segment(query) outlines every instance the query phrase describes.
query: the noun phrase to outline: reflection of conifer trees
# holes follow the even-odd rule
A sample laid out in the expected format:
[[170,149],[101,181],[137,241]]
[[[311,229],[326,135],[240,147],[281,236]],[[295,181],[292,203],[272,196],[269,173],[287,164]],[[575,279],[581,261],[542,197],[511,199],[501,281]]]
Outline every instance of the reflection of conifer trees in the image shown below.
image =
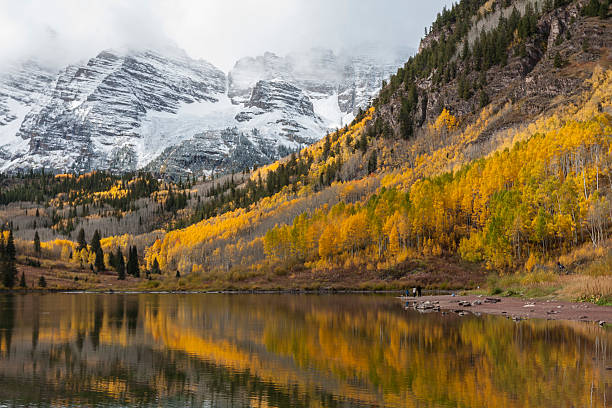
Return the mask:
[[102,298],[96,297],[94,304],[94,322],[93,329],[90,333],[90,339],[94,350],[97,350],[99,345],[100,333],[102,327],[104,314],[103,311]]
[[85,332],[81,330],[78,330],[77,332],[76,339],[75,343],[79,352],[81,352],[83,348],[85,337]]
[[32,296],[32,337],[31,335],[32,353],[36,350],[39,340],[40,322],[40,296]]
[[130,334],[134,334],[138,325],[139,307],[139,303],[138,298],[125,298],[125,315],[127,327]]
[[10,294],[1,299],[0,300],[0,344],[4,343],[5,347],[6,353],[10,355],[11,345],[11,341],[14,327],[15,313],[15,299],[14,295]]
[[115,323],[114,324],[116,328],[121,328],[123,324],[124,318],[125,320],[125,304],[126,300],[123,296],[118,302],[116,302],[117,307],[111,311],[110,316],[111,314],[111,321]]

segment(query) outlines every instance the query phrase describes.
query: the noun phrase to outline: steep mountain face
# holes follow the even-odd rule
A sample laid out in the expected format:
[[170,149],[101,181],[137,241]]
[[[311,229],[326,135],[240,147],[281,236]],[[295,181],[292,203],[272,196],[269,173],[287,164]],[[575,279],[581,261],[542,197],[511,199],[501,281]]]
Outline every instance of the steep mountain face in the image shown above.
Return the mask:
[[207,62],[190,58],[182,51],[174,49],[163,52],[149,50],[134,52],[104,51],[85,63],[68,66],[56,75],[31,62],[15,68],[0,78],[0,171],[11,171],[45,167],[54,170],[89,171],[95,169],[123,171],[145,168],[174,175],[196,171],[200,173],[224,172],[267,163],[319,139],[330,129],[345,124],[377,91],[383,78],[389,75],[407,55],[398,56],[392,63],[376,64],[373,58],[338,56],[327,49],[280,57],[268,52],[261,57],[240,59],[228,76]]
[[17,151],[4,168],[34,168],[42,166],[54,169],[68,169],[83,171],[100,168],[119,169],[132,169],[138,166],[138,151],[147,150],[150,140],[142,130],[143,122],[150,111],[176,115],[181,105],[206,102],[213,103],[218,101],[216,95],[223,94],[225,87],[225,74],[206,62],[190,60],[186,55],[163,55],[150,51],[126,54],[104,51],[84,64],[70,66],[59,73],[45,99],[41,99],[24,118],[16,134],[17,138],[28,142],[28,150],[21,152]]
[[42,104],[47,97],[55,74],[31,61],[21,64],[23,65],[9,67],[0,77],[0,163],[10,159],[14,152],[25,152],[28,148],[27,141],[16,136],[26,115],[34,109]]
[[228,95],[234,103],[243,103],[247,101],[259,80],[279,79],[290,83],[303,90],[313,103],[317,112],[330,122],[347,124],[360,109],[365,109],[373,96],[375,96],[383,81],[396,71],[412,53],[409,49],[399,49],[382,53],[375,49],[364,47],[357,53],[342,53],[338,55],[327,49],[313,49],[307,52],[290,54],[283,58],[270,52],[255,58],[247,57],[238,61],[228,76],[229,82]]

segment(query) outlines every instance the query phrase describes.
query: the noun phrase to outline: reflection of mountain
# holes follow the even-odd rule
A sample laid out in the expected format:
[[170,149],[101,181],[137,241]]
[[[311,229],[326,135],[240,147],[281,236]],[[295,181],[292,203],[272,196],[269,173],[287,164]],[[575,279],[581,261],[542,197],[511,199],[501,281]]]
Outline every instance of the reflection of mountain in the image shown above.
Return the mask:
[[592,380],[594,406],[603,405],[603,391],[612,386],[612,374],[604,368],[612,353],[606,346],[612,336],[601,328],[577,323],[533,321],[517,324],[498,317],[472,318],[419,314],[403,311],[395,299],[369,296],[316,296],[144,295],[60,295],[0,297],[0,380],[0,404],[18,399],[23,403],[126,404],[179,405],[332,406],[410,406],[418,401],[421,406],[579,406],[590,397]]

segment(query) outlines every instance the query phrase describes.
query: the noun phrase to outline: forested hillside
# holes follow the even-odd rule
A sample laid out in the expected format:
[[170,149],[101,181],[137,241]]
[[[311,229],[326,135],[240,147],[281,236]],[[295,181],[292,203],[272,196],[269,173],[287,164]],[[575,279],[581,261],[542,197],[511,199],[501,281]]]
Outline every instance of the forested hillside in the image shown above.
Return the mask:
[[[612,24],[607,1],[464,0],[441,12],[423,39],[419,51],[384,86],[377,99],[349,125],[329,134],[317,143],[274,164],[220,180],[191,180],[171,185],[139,175],[98,181],[105,189],[86,194],[77,181],[60,191],[78,191],[66,200],[88,226],[112,216],[139,221],[137,230],[103,228],[101,248],[105,254],[137,247],[143,271],[157,271],[187,287],[400,287],[420,282],[431,287],[468,287],[482,284],[486,271],[519,276],[522,284],[576,285],[571,298],[612,299],[612,277],[603,266],[612,263],[610,239],[612,187]],[[27,182],[5,179],[0,199],[6,211],[15,211],[17,199],[29,202],[30,211],[43,211],[54,231],[76,234],[76,225],[69,228],[48,214],[57,214],[58,194],[51,183],[43,188],[32,188],[36,175]],[[571,273],[575,280],[558,283],[559,268]],[[28,237],[15,232],[20,247],[29,248]],[[591,278],[588,288],[575,282]],[[61,254],[67,259],[73,248]]]

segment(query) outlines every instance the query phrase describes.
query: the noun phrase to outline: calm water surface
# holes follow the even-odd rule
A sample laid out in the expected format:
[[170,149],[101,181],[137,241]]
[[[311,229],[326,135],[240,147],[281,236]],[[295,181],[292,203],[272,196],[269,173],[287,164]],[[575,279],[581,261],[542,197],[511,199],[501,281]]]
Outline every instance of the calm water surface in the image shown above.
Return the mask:
[[168,406],[341,407],[401,406],[417,407],[612,407],[612,332],[596,325],[573,322],[530,321],[515,323],[502,317],[425,314],[403,310],[401,303],[389,296],[333,295],[326,296],[304,295],[153,294],[114,295],[84,294],[0,295],[0,405]]

